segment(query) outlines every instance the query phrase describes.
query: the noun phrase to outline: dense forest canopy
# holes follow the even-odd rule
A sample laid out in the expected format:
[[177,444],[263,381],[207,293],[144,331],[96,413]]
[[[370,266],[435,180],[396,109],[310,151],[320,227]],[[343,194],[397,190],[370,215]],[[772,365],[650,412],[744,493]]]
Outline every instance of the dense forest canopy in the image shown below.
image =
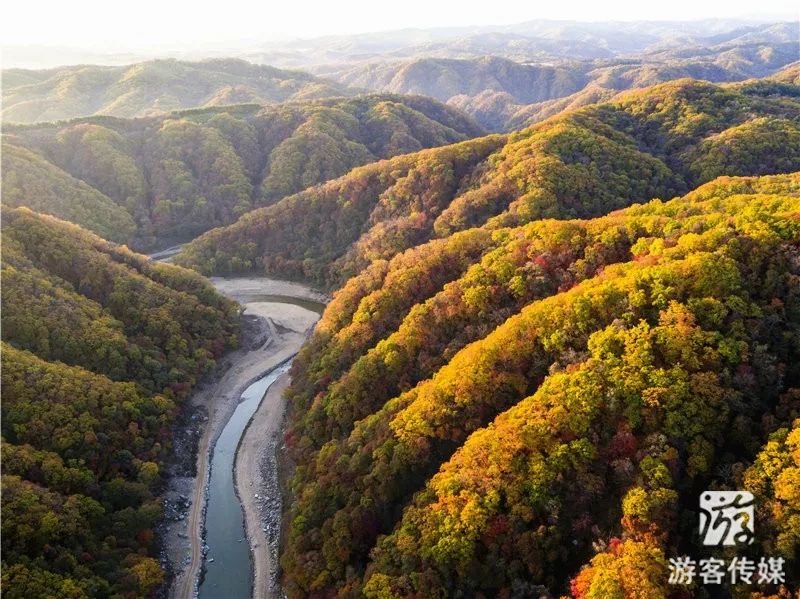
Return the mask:
[[[279,573],[289,599],[501,598],[567,596],[584,599],[715,596],[698,583],[677,589],[668,584],[669,559],[698,549],[697,497],[704,490],[746,489],[756,496],[757,538],[746,554],[785,558],[786,583],[719,591],[765,599],[783,599],[800,586],[800,95],[796,24],[529,22],[498,31],[398,32],[284,43],[283,63],[311,65],[326,78],[233,60],[159,60],[118,67],[87,66],[3,71],[3,121],[2,150],[2,591],[4,597],[154,597],[166,592],[155,529],[161,517],[165,462],[174,449],[173,427],[194,387],[240,339],[240,307],[216,292],[204,275],[261,275],[302,281],[332,292],[332,300],[292,366],[280,467],[289,466]],[[188,241],[172,267],[131,252]],[[275,49],[267,43],[255,60],[265,60]]]
[[127,241],[133,237],[136,227],[132,216],[124,207],[116,203],[104,193],[53,164],[39,154],[24,147],[8,143],[4,136],[2,146],[2,201],[4,205],[13,207],[26,206],[34,210],[52,214],[74,223],[78,223],[107,239],[115,241]]
[[[569,112],[509,136],[491,136],[376,163],[246,215],[232,226],[211,231],[189,245],[179,260],[209,273],[261,271],[314,280],[338,291],[293,369],[290,424],[285,439],[295,463],[287,547],[282,558],[285,587],[290,597],[516,596],[548,592],[583,597],[666,595],[667,559],[695,546],[696,499],[701,489],[747,488],[760,498],[760,551],[793,560],[800,535],[798,498],[789,490],[800,466],[796,453],[800,344],[800,181],[797,174],[765,176],[800,170],[800,88],[770,80],[723,86],[685,80],[625,94],[614,101]],[[795,561],[789,561],[789,581],[800,581]]]
[[6,69],[2,71],[2,119],[7,122],[28,123],[66,119],[94,115],[125,117],[149,116],[189,108],[248,103],[271,104],[289,101],[351,95],[356,92],[336,83],[297,71],[289,71],[233,59],[218,59],[199,62],[156,60],[123,66],[105,66],[83,65],[42,70]]
[[357,98],[286,103],[273,107],[245,106],[196,110],[145,119],[91,118],[58,123],[5,127],[3,138],[4,167],[2,173],[3,203],[13,206],[27,206],[79,224],[114,241],[132,243],[137,247],[147,248],[188,239],[211,228],[230,223],[249,210],[343,174],[356,166],[404,153],[455,142],[482,134],[480,127],[458,111],[427,98],[371,95]]
[[157,264],[68,223],[23,209],[3,209],[2,245],[2,458],[2,584],[4,597],[148,597],[164,580],[153,532],[162,512],[157,495],[161,486],[161,465],[172,449],[171,427],[183,399],[223,353],[237,344],[238,306],[219,295],[200,275],[174,266]]
[[589,107],[560,115],[509,136],[489,136],[361,167],[339,179],[289,197],[273,205],[247,214],[233,225],[208,232],[187,246],[180,260],[207,273],[264,271],[292,278],[305,278],[335,288],[374,260],[387,258],[425,241],[488,223],[492,227],[515,225],[537,219],[598,216],[643,199],[672,197],[723,174],[757,175],[800,169],[800,89],[790,84],[758,82],[725,86],[683,80],[628,94],[614,102]]
[[[352,279],[336,297],[292,370],[292,424],[285,437],[298,466],[291,488],[297,496],[283,566],[289,596],[492,596],[571,591],[574,597],[623,596],[661,596],[666,593],[667,559],[692,547],[697,495],[703,488],[746,488],[759,495],[760,550],[793,559],[800,539],[800,505],[791,489],[798,473],[797,436],[800,329],[800,178],[796,175],[747,179],[717,179],[682,198],[637,206],[593,220],[542,220],[494,231],[490,239],[469,231],[415,248]],[[475,242],[485,244],[482,257],[473,260]]]

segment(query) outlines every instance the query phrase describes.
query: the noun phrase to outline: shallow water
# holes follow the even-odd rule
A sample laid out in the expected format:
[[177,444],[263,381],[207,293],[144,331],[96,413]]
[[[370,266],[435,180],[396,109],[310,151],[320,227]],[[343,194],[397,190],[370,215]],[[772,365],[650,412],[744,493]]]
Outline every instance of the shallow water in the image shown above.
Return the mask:
[[[242,507],[234,488],[234,461],[239,442],[251,418],[256,411],[269,388],[291,365],[287,362],[277,367],[249,386],[242,394],[242,400],[225,426],[214,446],[209,481],[207,508],[205,520],[206,540],[208,551],[205,561],[206,567],[205,577],[199,588],[199,598],[204,599],[245,599],[251,597],[253,576],[250,548],[245,536]],[[241,492],[250,492],[245,488]]]
[[326,304],[312,300],[283,295],[269,294],[251,294],[241,299],[237,298],[240,303],[263,302],[268,302],[283,303],[298,306],[321,315],[326,308]]

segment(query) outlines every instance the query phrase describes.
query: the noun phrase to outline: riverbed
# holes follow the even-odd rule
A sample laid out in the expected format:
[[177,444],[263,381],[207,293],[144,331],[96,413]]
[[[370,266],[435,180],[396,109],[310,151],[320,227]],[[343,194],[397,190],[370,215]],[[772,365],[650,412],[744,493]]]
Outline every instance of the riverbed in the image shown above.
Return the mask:
[[[234,464],[242,435],[270,387],[288,370],[288,362],[274,369],[262,378],[252,384],[243,392],[241,401],[223,429],[214,446],[210,468],[205,519],[205,574],[199,589],[199,599],[247,597],[252,595],[253,575],[250,546],[244,523],[242,506],[234,479]],[[275,509],[280,513],[280,497],[271,497]],[[259,494],[254,492],[254,498],[259,500]],[[248,489],[241,492],[251,492],[248,484]]]
[[[265,333],[256,343],[226,355],[226,369],[217,379],[198,388],[191,401],[191,409],[198,418],[197,476],[172,476],[169,493],[188,505],[184,516],[168,523],[165,538],[165,555],[174,574],[169,596],[188,599],[199,595],[202,599],[252,597],[255,564],[256,598],[279,596],[275,575],[280,516],[280,493],[276,478],[274,453],[278,445],[285,406],[282,390],[289,380],[285,372],[290,360],[299,350],[323,309],[326,296],[299,284],[264,278],[212,278],[217,290],[242,303],[245,316],[259,321]],[[205,578],[200,585],[200,571],[205,569]],[[274,387],[280,392],[268,392]]]

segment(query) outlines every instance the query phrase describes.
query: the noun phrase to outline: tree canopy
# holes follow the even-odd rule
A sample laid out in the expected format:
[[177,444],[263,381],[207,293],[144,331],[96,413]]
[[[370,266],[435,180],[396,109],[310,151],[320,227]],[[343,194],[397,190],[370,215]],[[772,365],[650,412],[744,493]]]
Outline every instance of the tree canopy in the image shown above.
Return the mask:
[[246,105],[193,109],[140,119],[99,117],[4,127],[3,201],[6,205],[27,207],[77,223],[109,239],[146,248],[187,240],[213,227],[229,224],[246,212],[341,175],[358,166],[400,154],[457,142],[483,133],[482,129],[460,112],[427,98],[380,95],[317,100],[312,97],[273,106]]
[[800,108],[796,86],[766,81],[726,86],[683,80],[628,93],[615,101],[568,112],[509,136],[489,136],[403,156],[357,168],[343,177],[250,212],[230,226],[213,230],[189,244],[179,260],[205,273],[265,272],[291,278],[303,278],[335,289],[376,259],[388,259],[412,246],[474,227],[503,228],[545,218],[584,218],[598,216],[653,197],[670,199],[721,175],[763,175],[800,170],[798,147]]
[[66,222],[22,208],[3,208],[2,297],[2,362],[3,384],[2,419],[2,584],[4,597],[149,597],[164,579],[153,531],[161,516],[161,465],[172,449],[172,425],[182,402],[198,380],[226,350],[237,344],[238,306],[217,294],[205,279],[182,268],[155,263]]
[[[591,220],[539,220],[519,226],[472,230],[413,248],[391,260],[375,262],[336,294],[314,335],[294,365],[289,396],[294,405],[286,442],[296,464],[288,545],[282,559],[286,587],[291,596],[407,597],[412,596],[511,596],[543,589],[583,597],[660,595],[666,591],[666,556],[677,555],[696,529],[696,521],[680,516],[695,509],[698,488],[750,488],[765,498],[761,544],[773,554],[794,555],[798,527],[793,516],[791,426],[800,413],[797,397],[800,321],[797,218],[800,182],[797,174],[755,178],[719,178],[667,203],[658,199]],[[466,266],[448,251],[489,231],[481,255]],[[413,282],[431,280],[432,290]]]

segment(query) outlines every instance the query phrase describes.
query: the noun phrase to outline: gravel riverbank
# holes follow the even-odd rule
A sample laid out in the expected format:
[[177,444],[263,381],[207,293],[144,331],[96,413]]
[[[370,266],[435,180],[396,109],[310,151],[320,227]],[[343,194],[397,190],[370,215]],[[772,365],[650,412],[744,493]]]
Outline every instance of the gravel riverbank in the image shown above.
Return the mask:
[[[217,375],[197,389],[186,412],[190,416],[175,445],[183,445],[182,433],[196,446],[196,468],[192,471],[177,459],[164,497],[167,517],[163,532],[165,564],[173,575],[169,596],[187,599],[195,596],[203,555],[202,532],[210,450],[239,402],[243,391],[256,379],[297,353],[320,315],[303,307],[279,302],[247,301],[262,295],[276,295],[324,302],[325,296],[296,283],[254,278],[239,279],[212,279],[217,289],[244,304],[249,331],[243,338],[244,347],[227,355]],[[274,446],[262,435],[265,426],[274,426],[276,439],[283,416],[282,392],[262,403],[244,436],[237,455],[236,480],[239,489],[248,489],[252,486],[268,490],[260,468],[266,445]],[[275,557],[271,553],[264,528],[270,529],[264,518],[280,521],[280,494],[275,481],[274,495],[277,499],[277,514],[273,517],[262,514],[262,504],[249,492],[240,493],[246,516],[246,526],[254,554],[258,588],[268,589],[274,579]]]

